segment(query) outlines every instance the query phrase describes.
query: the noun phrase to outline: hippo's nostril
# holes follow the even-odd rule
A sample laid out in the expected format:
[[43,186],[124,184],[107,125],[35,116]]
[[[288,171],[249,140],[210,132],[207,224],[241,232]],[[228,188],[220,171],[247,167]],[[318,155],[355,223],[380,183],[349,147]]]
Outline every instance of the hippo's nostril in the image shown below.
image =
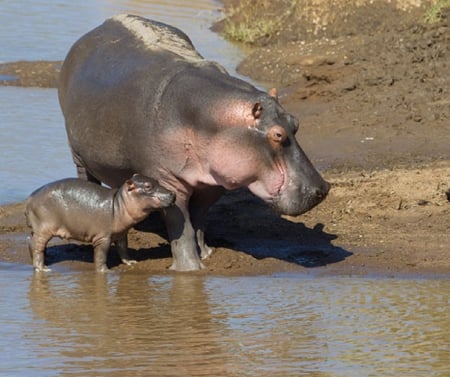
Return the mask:
[[330,185],[328,182],[324,182],[324,184],[320,187],[316,189],[315,194],[318,199],[324,199],[327,195],[330,189]]

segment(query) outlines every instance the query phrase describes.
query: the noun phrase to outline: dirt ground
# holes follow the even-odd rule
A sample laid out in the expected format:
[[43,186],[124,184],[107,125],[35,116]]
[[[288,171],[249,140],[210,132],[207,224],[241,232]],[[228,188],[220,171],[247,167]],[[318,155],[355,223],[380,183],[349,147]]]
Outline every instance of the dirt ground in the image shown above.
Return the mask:
[[[282,32],[273,37],[261,39],[238,68],[240,72],[262,82],[265,87],[277,86],[281,103],[300,119],[301,127],[298,138],[304,149],[333,187],[325,201],[308,213],[298,217],[279,217],[257,199],[243,190],[225,195],[211,210],[208,217],[207,240],[216,250],[204,263],[207,268],[197,273],[233,275],[284,272],[300,272],[312,274],[371,274],[391,276],[450,276],[450,11],[443,12],[441,21],[431,25],[423,22],[423,9],[413,7],[405,12],[384,7],[362,7],[351,14],[351,22],[336,23],[312,36],[302,29],[293,18],[287,19]],[[171,262],[170,251],[161,225],[151,231],[131,230],[130,237],[131,254],[140,262],[132,267],[120,265],[112,252],[110,264],[113,269],[167,273]],[[23,202],[0,207],[0,261],[30,264],[26,244],[27,230],[23,215]],[[0,66],[0,83],[7,85],[53,86],[52,82],[59,69],[59,62],[36,62],[35,69],[26,62]],[[48,250],[48,259],[54,269],[93,269],[91,247],[56,243]],[[22,81],[14,81],[7,75],[19,75]],[[277,6],[276,12],[285,12],[282,6]]]

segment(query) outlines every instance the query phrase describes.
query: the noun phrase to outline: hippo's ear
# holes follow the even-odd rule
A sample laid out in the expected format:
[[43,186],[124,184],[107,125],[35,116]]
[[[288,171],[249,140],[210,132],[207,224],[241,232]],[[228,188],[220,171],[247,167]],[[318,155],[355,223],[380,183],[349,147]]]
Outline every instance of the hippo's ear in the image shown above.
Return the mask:
[[128,180],[125,182],[126,186],[128,192],[132,191],[137,188],[136,187],[135,183],[131,180]]
[[252,114],[254,118],[255,119],[259,119],[261,115],[263,109],[260,103],[258,102],[256,102],[253,107],[252,110]]
[[269,95],[277,100],[278,100],[278,93],[276,88],[274,87],[275,88],[271,88],[268,93],[269,93]]

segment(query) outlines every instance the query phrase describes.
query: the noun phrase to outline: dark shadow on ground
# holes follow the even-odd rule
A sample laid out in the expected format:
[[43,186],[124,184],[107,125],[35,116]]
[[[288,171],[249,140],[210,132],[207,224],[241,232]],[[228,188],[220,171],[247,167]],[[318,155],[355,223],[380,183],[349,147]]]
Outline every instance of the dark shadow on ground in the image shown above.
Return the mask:
[[[94,251],[93,246],[88,244],[68,243],[63,243],[49,246],[46,251],[45,263],[49,266],[66,261],[73,261],[90,263],[94,266]],[[129,248],[128,250],[130,258],[139,261],[154,259],[164,259],[172,257],[169,244],[162,244],[156,247],[137,249]],[[122,262],[117,252],[116,248],[113,244],[109,252],[107,265],[109,268],[113,268],[123,263]]]
[[[269,258],[275,258],[307,267],[317,267],[341,261],[353,254],[340,247],[335,246],[330,242],[336,239],[336,235],[324,232],[324,224],[318,224],[313,228],[309,228],[300,222],[293,222],[285,219],[276,214],[269,206],[246,190],[242,189],[226,193],[210,210],[207,217],[206,240],[211,247],[223,247],[244,252],[258,259]],[[166,230],[158,213],[153,213],[147,220],[136,227],[139,231],[152,231],[167,239]],[[157,258],[154,249],[142,249],[136,254],[137,258],[142,252],[150,258]],[[161,249],[170,256],[170,248]],[[161,254],[161,250],[156,252]]]
[[316,267],[338,262],[353,254],[348,251],[331,243],[338,236],[323,231],[324,225],[319,223],[313,228],[309,228],[300,222],[293,222],[285,219],[278,215],[266,204],[246,190],[240,190],[227,193],[211,208],[208,218],[206,235],[208,244],[214,247],[227,247],[244,252],[258,259],[271,257],[308,267]]
[[[278,215],[264,203],[246,190],[238,190],[233,192],[228,192],[210,209],[207,219],[206,239],[208,244],[213,247],[220,247],[237,250],[250,255],[257,259],[274,258],[310,268],[317,267],[339,262],[349,257],[352,253],[340,247],[335,246],[331,243],[338,236],[323,231],[324,225],[319,223],[313,228],[306,227],[303,223],[286,220]],[[47,250],[46,262],[48,265],[69,260],[93,263],[93,249],[91,245],[81,245],[74,243],[50,246]],[[170,247],[167,242],[149,248],[129,249],[130,258],[139,261],[154,259],[165,259],[171,257]],[[159,213],[153,213],[147,220],[137,225],[136,230],[147,233],[155,233],[167,239],[167,234]],[[112,268],[121,264],[116,248],[112,246],[108,258],[108,267]]]

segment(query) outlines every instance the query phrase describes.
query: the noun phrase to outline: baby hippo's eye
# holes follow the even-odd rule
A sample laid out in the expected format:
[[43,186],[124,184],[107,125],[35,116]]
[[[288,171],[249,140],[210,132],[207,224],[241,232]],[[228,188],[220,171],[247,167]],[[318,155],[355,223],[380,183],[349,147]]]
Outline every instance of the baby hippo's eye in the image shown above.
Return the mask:
[[149,182],[145,182],[144,185],[145,192],[146,191],[151,191],[153,189],[153,185]]

